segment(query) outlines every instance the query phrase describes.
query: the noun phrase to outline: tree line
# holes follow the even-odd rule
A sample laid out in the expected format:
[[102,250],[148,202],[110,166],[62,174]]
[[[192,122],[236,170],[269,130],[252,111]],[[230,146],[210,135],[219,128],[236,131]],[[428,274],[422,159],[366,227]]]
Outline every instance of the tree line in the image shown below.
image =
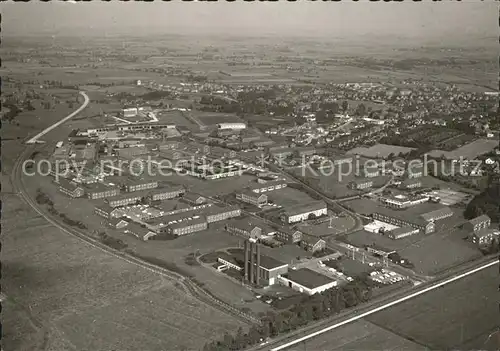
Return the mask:
[[203,351],[233,351],[242,350],[265,340],[269,338],[293,331],[302,327],[313,321],[316,321],[333,316],[345,309],[354,307],[362,303],[369,301],[372,296],[372,289],[374,284],[369,278],[367,274],[353,279],[355,280],[341,287],[327,290],[321,293],[302,297],[299,302],[284,310],[275,312],[270,312],[263,317],[260,325],[251,327],[249,331],[245,333],[240,327],[235,335],[227,333],[219,340],[210,342],[204,346]]

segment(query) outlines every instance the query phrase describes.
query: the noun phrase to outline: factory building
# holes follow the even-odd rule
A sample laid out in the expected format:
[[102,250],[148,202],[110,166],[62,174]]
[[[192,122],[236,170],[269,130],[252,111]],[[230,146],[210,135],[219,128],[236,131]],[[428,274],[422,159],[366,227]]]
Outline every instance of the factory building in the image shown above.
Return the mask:
[[244,244],[244,269],[245,281],[257,285],[265,285],[269,286],[278,283],[278,278],[282,275],[288,273],[288,264],[283,263],[267,256],[262,256],[260,253],[260,246],[256,243],[247,239]]

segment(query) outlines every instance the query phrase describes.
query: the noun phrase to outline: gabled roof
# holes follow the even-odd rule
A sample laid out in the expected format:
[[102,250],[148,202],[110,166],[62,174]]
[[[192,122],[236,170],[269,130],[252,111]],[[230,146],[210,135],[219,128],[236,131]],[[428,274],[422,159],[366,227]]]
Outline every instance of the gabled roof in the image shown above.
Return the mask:
[[475,218],[474,218],[469,221],[470,224],[474,225],[489,221],[490,223],[491,221],[491,220],[489,216],[484,214],[479,216]]
[[316,237],[308,235],[304,235],[306,236],[302,236],[302,241],[308,244],[313,246],[317,244],[319,242],[325,242],[323,239]]
[[433,220],[435,218],[445,216],[451,216],[455,213],[448,207],[444,207],[440,209],[439,209],[429,212],[422,214],[421,215],[421,216],[424,220],[429,221]]
[[327,207],[326,203],[323,201],[320,200],[316,201],[304,204],[299,204],[292,206],[286,209],[285,213],[287,216],[291,216],[300,214],[308,212],[315,211],[323,209]]

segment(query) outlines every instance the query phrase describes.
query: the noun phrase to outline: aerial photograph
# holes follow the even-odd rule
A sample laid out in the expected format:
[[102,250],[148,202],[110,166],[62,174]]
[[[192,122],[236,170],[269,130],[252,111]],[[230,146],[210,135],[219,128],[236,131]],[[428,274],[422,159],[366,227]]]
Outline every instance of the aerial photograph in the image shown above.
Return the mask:
[[500,224],[499,7],[494,1],[409,2],[232,1],[57,1],[1,2],[2,25],[0,49],[1,103],[1,351],[349,351],[500,350],[499,287]]

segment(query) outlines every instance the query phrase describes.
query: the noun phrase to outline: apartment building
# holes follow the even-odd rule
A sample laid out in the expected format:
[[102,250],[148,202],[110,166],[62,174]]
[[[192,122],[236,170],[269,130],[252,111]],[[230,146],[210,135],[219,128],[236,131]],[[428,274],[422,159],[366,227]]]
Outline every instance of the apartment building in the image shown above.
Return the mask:
[[167,233],[179,236],[185,235],[205,230],[209,227],[205,217],[201,216],[203,217],[189,219],[181,222],[169,224],[167,228]]
[[491,223],[491,219],[489,216],[485,215],[481,215],[468,221],[465,225],[464,223],[464,228],[473,232],[477,232],[483,229],[488,228],[490,227]]
[[185,188],[181,186],[177,186],[179,187],[160,188],[150,191],[147,197],[150,202],[166,200],[176,198],[186,193]]
[[82,186],[75,182],[64,178],[60,178],[59,181],[59,191],[72,198],[79,198],[85,195],[85,190]]

